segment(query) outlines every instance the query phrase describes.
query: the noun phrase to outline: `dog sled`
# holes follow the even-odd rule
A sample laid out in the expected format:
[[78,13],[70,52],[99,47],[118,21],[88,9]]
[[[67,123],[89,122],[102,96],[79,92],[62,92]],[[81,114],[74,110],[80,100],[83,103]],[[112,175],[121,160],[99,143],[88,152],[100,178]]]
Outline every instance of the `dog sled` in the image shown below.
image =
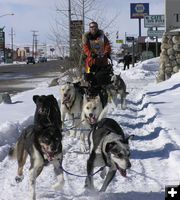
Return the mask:
[[110,84],[111,84],[111,78],[113,74],[113,66],[112,61],[110,58],[110,63],[106,64],[104,64],[103,58],[98,58],[98,62],[91,67],[89,73],[85,73],[84,76],[85,81],[86,81],[92,86],[100,86],[98,87],[106,86]]

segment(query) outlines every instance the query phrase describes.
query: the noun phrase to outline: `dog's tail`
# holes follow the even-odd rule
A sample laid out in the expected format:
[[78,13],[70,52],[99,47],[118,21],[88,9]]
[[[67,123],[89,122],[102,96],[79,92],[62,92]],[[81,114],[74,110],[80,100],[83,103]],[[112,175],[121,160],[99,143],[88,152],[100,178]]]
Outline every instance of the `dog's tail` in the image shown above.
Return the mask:
[[8,157],[11,159],[16,159],[17,157],[17,150],[18,146],[17,148],[18,144],[17,142],[15,145],[15,146],[10,147],[8,154]]

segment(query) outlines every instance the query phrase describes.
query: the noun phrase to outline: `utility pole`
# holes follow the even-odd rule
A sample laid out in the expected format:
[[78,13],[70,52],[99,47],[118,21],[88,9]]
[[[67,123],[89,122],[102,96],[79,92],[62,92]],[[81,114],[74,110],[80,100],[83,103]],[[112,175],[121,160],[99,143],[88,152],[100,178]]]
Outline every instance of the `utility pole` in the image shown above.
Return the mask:
[[13,43],[14,35],[15,35],[13,31],[13,28],[11,28],[11,33],[9,34],[11,39],[11,52],[12,62],[13,60]]
[[82,4],[83,2],[82,9],[83,9],[82,12],[82,17],[83,23],[82,34],[84,34],[85,30],[85,9],[84,0],[83,0]]
[[37,46],[38,42],[37,37],[39,35],[35,35],[34,43],[35,51],[35,59],[37,56]]
[[68,0],[68,10],[65,10],[58,9],[55,11],[61,12],[66,11],[67,12],[68,11],[68,19],[69,33],[69,57],[71,57],[71,49],[72,45],[71,32],[71,0]]
[[71,0],[68,0],[68,10],[69,16],[68,14],[69,18],[69,57],[71,57],[72,41],[71,38]]
[[37,39],[36,31],[37,33],[38,31],[37,30],[33,30],[30,32],[33,32],[33,37],[32,50],[32,56],[34,57],[35,54],[37,49],[35,49],[35,42]]

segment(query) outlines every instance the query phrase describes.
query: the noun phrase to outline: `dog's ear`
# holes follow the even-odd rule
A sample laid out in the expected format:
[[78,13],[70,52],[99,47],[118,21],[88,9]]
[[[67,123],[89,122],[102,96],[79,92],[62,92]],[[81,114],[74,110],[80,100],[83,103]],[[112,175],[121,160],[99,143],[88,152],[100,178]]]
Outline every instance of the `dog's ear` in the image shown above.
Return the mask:
[[55,100],[55,99],[54,95],[50,94],[52,95],[48,95],[48,98],[53,101]]
[[95,100],[96,102],[100,102],[101,100],[99,95],[98,94],[95,98]]
[[34,95],[33,98],[34,103],[36,104],[37,100],[40,96],[38,95]]
[[107,153],[113,148],[116,143],[115,142],[111,142],[107,144],[105,150]]
[[83,104],[85,105],[88,101],[88,100],[85,94],[83,96]]
[[128,141],[133,139],[135,135],[131,135],[129,136],[125,139],[126,141],[126,143],[128,143],[130,142]]
[[75,88],[79,88],[81,84],[80,80],[79,82],[77,82],[73,83],[73,84]]

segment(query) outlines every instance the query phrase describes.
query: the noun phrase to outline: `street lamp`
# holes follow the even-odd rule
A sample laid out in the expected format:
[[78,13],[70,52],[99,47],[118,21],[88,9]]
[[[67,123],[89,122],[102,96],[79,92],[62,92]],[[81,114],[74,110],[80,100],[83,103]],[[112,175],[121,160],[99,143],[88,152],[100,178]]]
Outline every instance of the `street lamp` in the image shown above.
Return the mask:
[[0,17],[2,17],[10,15],[14,15],[14,13],[8,13],[6,14],[0,15]]

